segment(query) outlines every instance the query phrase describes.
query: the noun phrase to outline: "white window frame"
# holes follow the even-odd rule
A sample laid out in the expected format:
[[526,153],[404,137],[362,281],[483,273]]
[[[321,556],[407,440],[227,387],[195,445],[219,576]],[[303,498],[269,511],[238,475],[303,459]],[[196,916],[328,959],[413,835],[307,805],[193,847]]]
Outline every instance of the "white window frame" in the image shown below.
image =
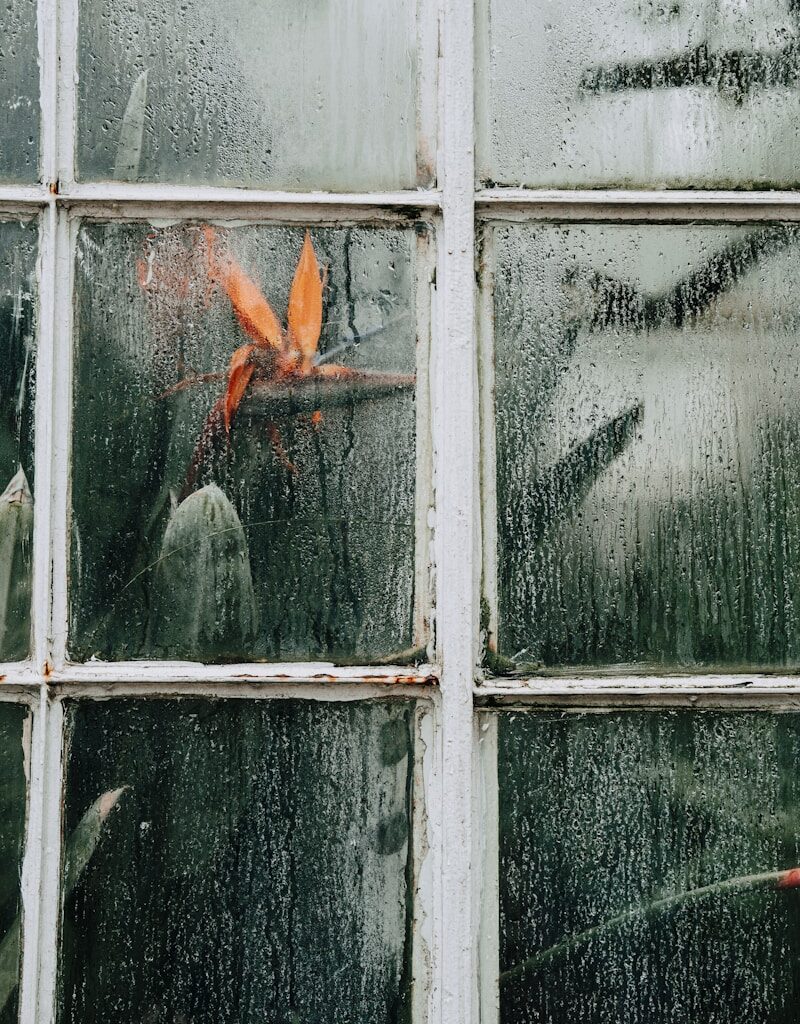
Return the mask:
[[[419,701],[414,842],[414,1022],[493,1024],[497,1018],[497,911],[495,726],[492,717],[477,710],[494,707],[741,707],[775,709],[800,708],[798,677],[790,675],[692,675],[483,680],[480,668],[480,588],[490,604],[489,634],[496,628],[494,450],[490,273],[484,268],[481,294],[475,285],[475,225],[510,219],[698,222],[800,220],[799,192],[567,191],[474,188],[475,0],[419,0],[419,138],[436,149],[437,187],[425,190],[360,194],[300,193],[208,187],[74,182],[74,139],[78,0],[38,0],[42,108],[41,153],[42,185],[0,187],[0,217],[40,217],[35,466],[36,479],[32,657],[25,663],[0,665],[0,700],[24,703],[33,709],[33,729],[27,745],[30,785],[22,889],[24,923],[20,1016],[21,1024],[51,1024],[55,1019],[63,761],[63,702],[72,698],[193,695],[331,701],[383,698]],[[295,664],[212,666],[173,662],[67,663],[66,653],[71,371],[71,325],[74,225],[80,216],[230,216],[280,222],[324,223],[378,219],[416,210],[436,231],[435,283],[417,307],[431,322],[430,366],[421,368],[420,390],[430,395],[430,423],[418,462],[418,583],[422,580],[421,614],[431,625],[430,664],[414,669]]]

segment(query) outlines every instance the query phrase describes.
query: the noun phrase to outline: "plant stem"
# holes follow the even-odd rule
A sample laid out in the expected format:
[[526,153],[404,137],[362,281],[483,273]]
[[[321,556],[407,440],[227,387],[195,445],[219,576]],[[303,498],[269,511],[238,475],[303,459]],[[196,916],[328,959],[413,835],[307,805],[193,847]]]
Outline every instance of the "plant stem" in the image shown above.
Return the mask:
[[500,985],[506,985],[531,972],[558,960],[577,947],[617,927],[639,920],[645,920],[662,912],[684,905],[698,902],[710,896],[731,895],[763,888],[773,889],[794,888],[800,886],[800,873],[797,868],[733,877],[698,888],[681,892],[628,910],[582,932],[569,937],[500,973]]

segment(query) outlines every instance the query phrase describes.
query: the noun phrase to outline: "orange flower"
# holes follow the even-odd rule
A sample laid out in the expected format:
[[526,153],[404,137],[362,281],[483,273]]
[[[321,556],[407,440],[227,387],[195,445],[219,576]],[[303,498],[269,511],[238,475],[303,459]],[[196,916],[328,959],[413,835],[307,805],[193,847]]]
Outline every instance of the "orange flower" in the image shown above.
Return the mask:
[[[325,274],[321,269],[308,230],[306,234],[289,293],[285,328],[260,288],[222,244],[212,226],[202,228],[202,250],[198,255],[204,266],[208,299],[212,289],[221,288],[230,300],[237,321],[250,340],[234,350],[226,374],[211,372],[186,377],[167,389],[160,398],[166,398],[189,387],[213,380],[226,379],[226,391],[212,406],[196,444],[180,499],[193,491],[205,461],[221,439],[229,436],[239,407],[249,391],[258,388],[266,407],[266,431],[278,462],[291,472],[297,471],[285,451],[273,416],[310,413],[309,422],[316,429],[322,424],[322,414],[316,403],[336,405],[391,394],[415,384],[414,374],[372,373],[321,360],[317,351],[321,333]],[[158,279],[159,286],[180,298],[182,283],[168,267]],[[148,261],[140,261],[137,271],[140,285],[146,292],[153,289],[151,253]]]
[[[229,253],[222,255],[217,251],[216,232],[208,226],[203,232],[208,254],[209,276],[223,287],[231,302],[237,320],[254,342],[236,350],[230,362],[224,412],[225,430],[229,433],[234,416],[254,376],[262,380],[280,381],[290,378],[329,377],[347,377],[353,375],[353,370],[337,365],[316,366],[315,362],[322,325],[323,278],[308,229],[289,293],[286,330],[281,324],[261,290]],[[259,350],[271,350],[274,354],[272,361],[258,358]],[[315,423],[320,422],[321,414],[315,413],[312,418]]]

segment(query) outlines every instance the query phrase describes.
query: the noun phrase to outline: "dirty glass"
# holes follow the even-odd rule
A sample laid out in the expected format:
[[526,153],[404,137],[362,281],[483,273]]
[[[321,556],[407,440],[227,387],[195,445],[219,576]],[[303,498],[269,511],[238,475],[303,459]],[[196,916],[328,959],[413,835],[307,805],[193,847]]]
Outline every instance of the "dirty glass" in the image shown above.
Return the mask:
[[2,31],[0,35],[0,138],[4,141],[0,151],[0,183],[29,183],[38,179],[39,130],[40,123],[37,18],[37,5],[35,0],[6,0],[3,6]]
[[36,223],[0,222],[0,356],[2,363],[0,374],[0,661],[15,661],[25,659],[29,653],[32,562],[33,501],[34,336],[35,266],[37,254],[38,228]]
[[26,814],[26,752],[29,735],[29,713],[27,707],[3,702],[0,706],[0,1024],[12,1024],[17,1020],[20,965],[21,905],[20,884]]
[[410,657],[414,579],[415,382],[417,234],[414,229],[318,228],[304,238],[303,229],[256,226],[214,229],[205,224],[158,228],[143,223],[85,224],[77,242],[75,318],[77,341],[74,388],[71,577],[71,652],[77,658],[189,658],[201,660],[302,659],[321,655],[342,661]]
[[478,133],[478,176],[486,182],[537,187],[794,187],[799,180],[800,152],[800,5],[794,0],[755,0],[723,4],[712,0],[604,0],[580,4],[559,0],[481,0],[482,26],[479,36]]
[[407,1021],[409,985],[409,837],[412,767],[412,707],[408,704],[225,700],[143,700],[80,702],[68,708],[64,826],[66,838],[58,1018],[60,1024],[182,1022],[197,1024],[322,1021],[374,1024]]
[[800,272],[800,230],[796,225],[736,226],[592,225],[499,226],[494,230],[497,460],[500,644],[503,654],[529,666],[616,665],[638,669],[797,666],[800,661],[800,332],[797,283]]
[[499,842],[500,1020],[503,1024],[695,1024],[749,1024],[754,1021],[787,1024],[796,1020],[800,970],[800,738],[800,718],[796,714],[651,712],[602,714],[501,714],[498,721]]
[[80,178],[159,181],[194,184],[260,186],[272,188],[354,190],[408,188],[431,181],[430,158],[417,160],[417,62],[414,0],[396,0],[386,5],[367,0],[225,0],[187,0],[179,4],[164,0],[122,4],[107,0],[80,0],[77,154]]

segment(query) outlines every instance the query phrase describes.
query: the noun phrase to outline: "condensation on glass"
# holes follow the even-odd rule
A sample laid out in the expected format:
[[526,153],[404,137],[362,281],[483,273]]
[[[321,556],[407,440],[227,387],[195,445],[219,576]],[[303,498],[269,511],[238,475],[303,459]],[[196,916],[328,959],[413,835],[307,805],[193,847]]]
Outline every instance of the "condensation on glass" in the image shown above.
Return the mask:
[[38,164],[40,124],[37,18],[37,4],[32,0],[6,0],[3,6],[2,31],[0,35],[0,136],[2,143],[0,150],[0,183],[31,183],[39,178]]
[[796,225],[682,226],[575,225],[495,226],[493,232],[500,650],[507,656],[534,668],[576,665],[627,666],[642,670],[797,666],[800,661],[800,333],[797,283],[800,273],[800,230]]
[[721,4],[712,0],[609,0],[580,4],[557,0],[481,0],[482,29],[479,35],[478,142],[478,177],[485,183],[539,187],[794,187],[800,179],[800,8],[795,0],[754,0]]
[[74,703],[67,707],[64,825],[65,845],[58,1011],[59,1024],[186,1022],[216,1024],[273,1021],[342,1021],[367,1024],[398,1024],[409,1019],[411,864],[409,846],[413,769],[413,706],[408,703],[140,699]]
[[652,712],[504,714],[497,715],[499,929],[500,1024],[620,1024],[749,1024],[755,1020],[786,1024],[797,1019],[796,993],[800,984],[800,872],[789,873],[800,863],[800,720],[796,714]]
[[431,183],[432,161],[417,128],[417,4],[412,0],[382,4],[366,0],[260,0],[227,0],[223,5],[209,0],[148,0],[131,5],[106,0],[80,0],[77,154],[80,178],[154,181],[299,189],[366,190],[410,188]]
[[22,920],[20,885],[26,816],[26,779],[29,755],[30,731],[30,713],[27,707],[7,702],[0,702],[0,1024],[15,1024],[18,1016],[18,1006]]
[[[71,654],[79,659],[156,657],[207,660],[303,659],[319,656],[363,662],[407,652],[414,639],[416,273],[427,229],[351,227],[304,232],[299,228],[190,225],[162,228],[142,223],[84,224],[78,236],[76,269],[71,572]],[[321,336],[312,324],[306,360],[284,373],[284,353],[263,340],[286,326],[287,299],[299,259],[309,278],[325,276]],[[233,353],[254,369],[226,428],[223,411]]]
[[35,275],[38,241],[38,224],[31,222],[0,222],[0,355],[2,362],[0,373],[0,661],[18,661],[27,657],[30,645],[33,511],[34,359]]

